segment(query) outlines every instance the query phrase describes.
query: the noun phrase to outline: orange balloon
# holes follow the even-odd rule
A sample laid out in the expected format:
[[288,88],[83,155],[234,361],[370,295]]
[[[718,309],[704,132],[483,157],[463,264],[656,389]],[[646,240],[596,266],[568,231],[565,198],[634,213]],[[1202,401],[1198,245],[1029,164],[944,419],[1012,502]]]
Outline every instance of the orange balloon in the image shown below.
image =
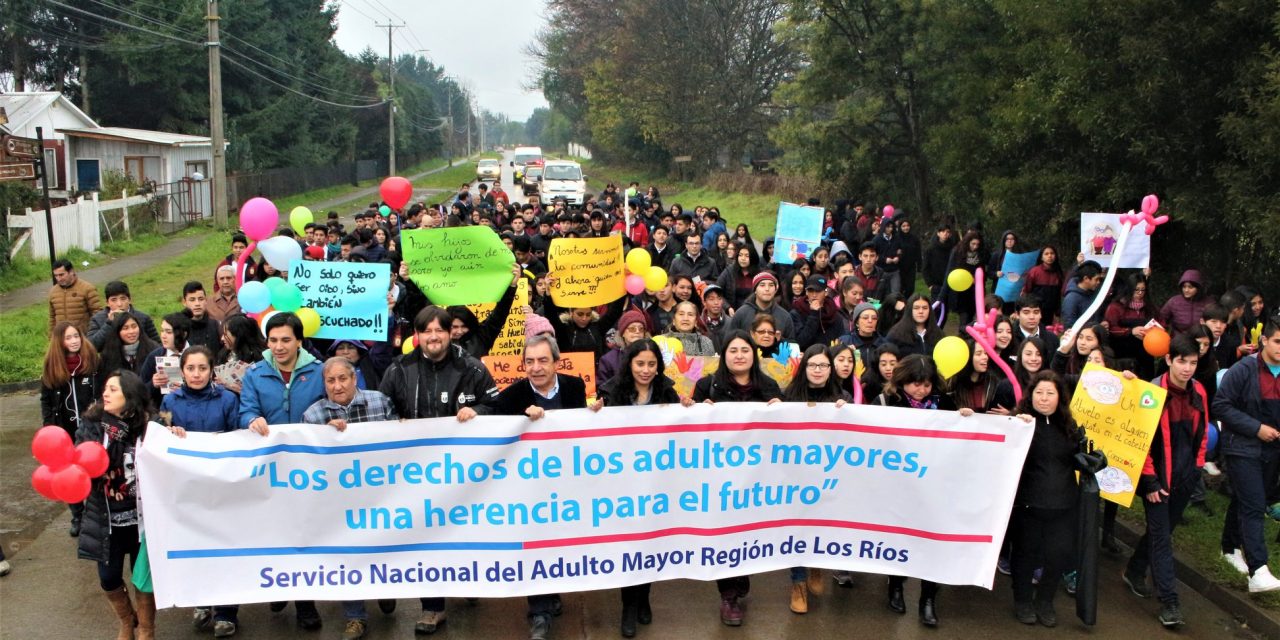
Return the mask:
[[1159,358],[1164,357],[1169,351],[1171,338],[1167,331],[1158,327],[1153,327],[1146,332],[1143,341],[1144,350],[1150,355]]

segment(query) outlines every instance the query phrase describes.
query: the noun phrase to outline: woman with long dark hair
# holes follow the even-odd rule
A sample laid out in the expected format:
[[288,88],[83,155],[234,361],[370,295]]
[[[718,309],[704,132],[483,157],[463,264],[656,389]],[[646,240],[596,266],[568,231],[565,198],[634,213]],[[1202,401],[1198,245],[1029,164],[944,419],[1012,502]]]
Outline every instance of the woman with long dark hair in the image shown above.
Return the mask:
[[[1010,526],[1013,542],[1011,564],[1016,618],[1025,625],[1039,623],[1049,628],[1057,625],[1053,599],[1064,571],[1070,567],[1076,521],[1076,505],[1078,497],[1075,457],[1085,436],[1070,412],[1070,398],[1064,379],[1053,371],[1041,371],[1032,376],[1027,394],[1017,408],[1017,413],[1025,422],[1034,422],[1034,433],[1018,486]],[[1033,579],[1037,569],[1041,569],[1038,587]]]
[[[690,398],[681,398],[677,393],[672,382],[663,372],[663,358],[660,348],[652,339],[643,338],[630,343],[624,350],[622,363],[617,375],[601,386],[598,400],[588,408],[596,411],[605,406],[653,406],[678,403],[689,407],[694,401]],[[651,583],[645,583],[621,588],[622,611],[620,628],[622,637],[629,638],[635,636],[637,623],[646,625],[652,623],[652,611],[649,600]]]
[[1046,245],[1041,248],[1036,263],[1023,278],[1022,295],[1033,294],[1040,301],[1043,317],[1042,326],[1052,325],[1059,311],[1066,279],[1057,251],[1053,246]]
[[997,366],[991,362],[991,357],[984,347],[966,335],[963,339],[969,348],[970,356],[964,367],[949,382],[950,393],[953,401],[957,407],[968,408],[978,413],[985,413],[993,405],[999,381],[1004,378]]
[[112,321],[101,354],[103,371],[112,371],[123,369],[136,373],[141,370],[147,356],[160,346],[146,336],[135,316],[126,312],[119,315]]
[[[781,400],[782,393],[776,382],[763,373],[758,365],[757,347],[746,332],[737,330],[727,333],[721,350],[719,367],[712,375],[701,378],[695,385],[692,397],[693,401],[711,404],[719,402],[765,402],[772,404]],[[721,597],[720,614],[722,623],[728,626],[740,626],[745,618],[740,600],[750,591],[749,575],[717,579],[716,583]]]
[[915,294],[907,299],[905,312],[896,324],[890,328],[885,338],[897,346],[903,356],[914,354],[931,355],[934,347],[943,337],[942,331],[937,328],[930,301],[925,295]]
[[[983,238],[977,231],[969,231],[953,251],[947,270],[948,275],[959,268],[974,274],[978,267],[983,267],[987,264],[989,257]],[[962,327],[970,324],[979,310],[975,311],[975,297],[971,291],[952,291],[950,309],[957,313]]]
[[1084,367],[1087,363],[1089,354],[1096,349],[1109,346],[1107,342],[1108,333],[1101,323],[1091,322],[1080,329],[1077,335],[1072,336],[1069,330],[1065,332],[1058,350],[1054,352],[1050,368],[1062,376],[1069,388],[1074,388]]
[[100,585],[120,623],[118,638],[134,638],[135,629],[139,638],[154,638],[155,608],[154,594],[136,590],[132,600],[123,578],[126,557],[135,563],[140,549],[141,529],[138,486],[135,469],[136,449],[140,444],[151,416],[150,392],[147,385],[131,370],[114,370],[104,382],[101,400],[90,407],[84,416],[77,434],[76,442],[97,442],[106,448],[109,461],[108,469],[102,476],[95,478],[85,503],[83,526],[78,546],[78,557],[97,562]]
[[[262,359],[266,346],[257,324],[250,318],[242,314],[237,314],[226,319],[223,323],[222,341],[223,346],[218,355],[216,364],[220,367],[227,366],[227,370],[240,369],[242,373],[250,365]],[[238,395],[241,389],[239,380],[229,376],[218,380],[226,389]]]
[[1144,378],[1149,377],[1154,373],[1151,360],[1147,357],[1142,343],[1147,331],[1147,324],[1155,318],[1157,310],[1148,295],[1148,280],[1141,272],[1135,272],[1126,279],[1124,287],[1116,297],[1107,307],[1105,313],[1110,344],[1118,358],[1132,361],[1141,373]]
[[[891,379],[874,403],[879,405],[929,410],[957,410],[950,397],[943,392],[943,383],[931,358],[914,353],[903,358],[895,366]],[[918,606],[920,620],[924,625],[932,627],[938,624],[936,601],[939,588],[937,583],[921,579],[921,594]],[[906,610],[903,593],[906,578],[902,576],[889,576],[888,607],[896,613],[904,614]],[[959,408],[959,413],[965,416],[972,415],[972,410]]]
[[147,354],[140,367],[139,375],[151,388],[153,406],[159,406],[164,394],[163,390],[171,385],[165,371],[158,367],[157,358],[169,356],[179,356],[186,349],[191,326],[191,319],[183,312],[167,314],[161,321],[160,331],[161,345]]
[[[101,392],[100,358],[91,341],[85,338],[74,324],[63,321],[54,326],[46,352],[41,379],[41,402],[42,424],[60,426],[74,439],[83,415],[97,399]],[[84,507],[82,503],[68,503],[72,514],[70,530],[71,537],[79,536]]]
[[753,279],[760,271],[758,260],[754,250],[740,245],[735,250],[734,259],[723,271],[715,283],[723,289],[728,295],[729,306],[736,309],[753,293]]
[[892,378],[893,373],[902,355],[896,346],[891,343],[886,343],[877,348],[872,358],[868,361],[864,361],[864,371],[860,379],[863,388],[864,398],[872,400],[878,397]]

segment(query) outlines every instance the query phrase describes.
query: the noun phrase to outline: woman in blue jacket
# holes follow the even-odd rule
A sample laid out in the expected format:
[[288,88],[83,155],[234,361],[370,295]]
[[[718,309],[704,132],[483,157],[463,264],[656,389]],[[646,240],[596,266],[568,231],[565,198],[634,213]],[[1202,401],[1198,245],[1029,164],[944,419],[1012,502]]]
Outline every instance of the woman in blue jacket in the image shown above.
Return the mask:
[[167,417],[170,425],[183,427],[188,432],[218,433],[237,429],[239,401],[236,395],[212,382],[212,364],[214,357],[210,349],[201,344],[189,348],[182,354],[180,362],[183,375],[183,385],[162,398],[161,415]]

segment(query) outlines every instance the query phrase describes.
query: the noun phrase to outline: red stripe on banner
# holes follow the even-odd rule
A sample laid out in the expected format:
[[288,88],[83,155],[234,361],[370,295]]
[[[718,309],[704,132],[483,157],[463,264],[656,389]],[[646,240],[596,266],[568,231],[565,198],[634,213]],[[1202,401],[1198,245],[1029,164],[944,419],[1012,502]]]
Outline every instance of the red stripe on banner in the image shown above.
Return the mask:
[[930,429],[886,427],[839,423],[813,422],[779,423],[753,422],[749,423],[715,423],[660,426],[638,426],[598,429],[590,429],[550,432],[528,432],[521,435],[520,440],[555,440],[585,438],[676,433],[763,430],[798,431],[809,430],[839,431],[910,437],[978,441],[1002,443],[1006,440],[1004,434]]
[[783,527],[820,527],[850,529],[916,537],[940,542],[990,543],[994,540],[988,535],[956,534],[943,533],[883,524],[819,519],[784,519],[716,528],[676,527],[647,532],[569,538],[524,542],[524,549],[537,549],[637,541],[681,535],[712,536]]

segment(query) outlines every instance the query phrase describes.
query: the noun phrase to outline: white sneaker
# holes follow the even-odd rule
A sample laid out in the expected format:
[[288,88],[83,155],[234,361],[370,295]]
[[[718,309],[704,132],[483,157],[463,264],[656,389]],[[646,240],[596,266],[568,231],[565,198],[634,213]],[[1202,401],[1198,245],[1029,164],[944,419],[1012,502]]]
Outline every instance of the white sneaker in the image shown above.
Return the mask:
[[11,571],[11,567],[10,563],[6,560],[0,560],[0,576],[8,575]]
[[1247,576],[1249,572],[1247,564],[1243,556],[1241,551],[1238,549],[1229,554],[1224,553],[1221,557],[1226,562],[1233,568],[1240,573]]
[[1215,463],[1210,461],[1205,463],[1203,469],[1208,476],[1212,477],[1216,477],[1222,474],[1221,470],[1217,467]]
[[1271,573],[1268,566],[1264,566],[1255,571],[1248,581],[1248,589],[1250,593],[1259,593],[1280,590],[1280,579],[1275,578]]

